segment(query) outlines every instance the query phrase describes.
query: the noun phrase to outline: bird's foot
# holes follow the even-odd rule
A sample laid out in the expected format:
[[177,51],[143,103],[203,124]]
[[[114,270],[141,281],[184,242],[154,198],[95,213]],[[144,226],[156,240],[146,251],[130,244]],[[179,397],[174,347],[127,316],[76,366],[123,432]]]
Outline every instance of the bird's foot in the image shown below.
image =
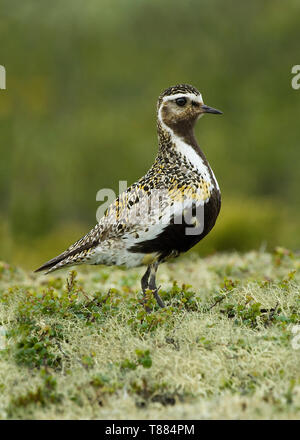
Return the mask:
[[143,297],[140,301],[140,303],[144,306],[147,313],[149,313],[153,310],[149,307],[149,296],[147,295],[147,291],[152,293],[159,307],[164,308],[165,306],[164,302],[163,302],[158,293],[159,290],[161,286],[159,286],[159,287],[152,290],[151,289],[143,290]]
[[145,309],[148,314],[151,313],[152,309],[149,306],[149,297],[146,292],[147,292],[147,288],[146,290],[143,290],[143,298],[139,301],[140,303]]
[[155,298],[158,304],[161,308],[165,308],[165,304],[164,303],[158,294],[158,292],[161,286],[160,286],[154,290],[153,291],[154,298]]

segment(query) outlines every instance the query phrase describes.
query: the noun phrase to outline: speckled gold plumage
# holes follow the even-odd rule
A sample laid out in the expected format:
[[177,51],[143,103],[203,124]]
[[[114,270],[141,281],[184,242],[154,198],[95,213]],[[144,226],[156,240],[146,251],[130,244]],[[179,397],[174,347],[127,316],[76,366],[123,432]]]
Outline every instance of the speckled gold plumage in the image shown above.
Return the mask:
[[[47,270],[47,273],[68,266],[81,263],[135,266],[146,264],[151,268],[155,262],[160,262],[171,256],[175,256],[190,247],[202,237],[192,240],[185,237],[183,230],[173,225],[172,216],[168,216],[169,208],[175,206],[180,215],[180,206],[197,205],[209,206],[211,212],[214,217],[207,230],[208,232],[213,225],[220,208],[220,197],[217,183],[205,157],[194,140],[191,129],[196,119],[197,108],[178,109],[178,113],[182,119],[182,126],[176,127],[177,112],[172,113],[173,106],[171,95],[188,94],[197,98],[202,95],[193,87],[185,84],[169,88],[161,94],[158,100],[158,110],[172,117],[172,131],[164,124],[170,120],[158,114],[158,128],[159,148],[158,153],[152,166],[146,174],[137,182],[132,185],[124,192],[110,205],[105,214],[91,231],[61,254],[43,265],[37,270]],[[194,156],[199,158],[200,168],[191,161]],[[192,156],[187,155],[183,152],[189,148],[193,149]],[[156,204],[149,204],[149,199],[156,201]],[[153,274],[149,268],[150,283]],[[184,149],[177,148],[181,142]],[[187,129],[185,138],[183,130]],[[152,197],[157,194],[157,200]]]

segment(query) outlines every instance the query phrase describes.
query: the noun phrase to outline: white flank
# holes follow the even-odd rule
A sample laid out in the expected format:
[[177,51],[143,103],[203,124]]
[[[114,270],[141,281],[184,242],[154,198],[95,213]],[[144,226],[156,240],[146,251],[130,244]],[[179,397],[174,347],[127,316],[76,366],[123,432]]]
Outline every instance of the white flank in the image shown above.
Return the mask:
[[218,182],[212,169],[211,170],[215,183],[215,186],[218,191],[220,192],[220,188]]
[[176,150],[181,154],[186,157],[186,158],[193,166],[199,173],[205,181],[212,185],[211,177],[208,168],[199,154],[197,154],[195,150],[191,146],[186,143],[180,138],[173,133],[172,138],[175,145]]

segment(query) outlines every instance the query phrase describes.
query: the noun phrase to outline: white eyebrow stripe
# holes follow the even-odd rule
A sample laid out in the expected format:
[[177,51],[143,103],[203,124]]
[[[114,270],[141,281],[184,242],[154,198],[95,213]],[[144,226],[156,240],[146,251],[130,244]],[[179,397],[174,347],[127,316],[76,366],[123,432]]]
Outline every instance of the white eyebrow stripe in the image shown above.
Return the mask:
[[196,95],[192,93],[179,93],[177,94],[166,96],[163,98],[163,102],[164,102],[177,99],[177,98],[186,97],[190,99],[200,103],[203,104],[203,102],[202,95]]

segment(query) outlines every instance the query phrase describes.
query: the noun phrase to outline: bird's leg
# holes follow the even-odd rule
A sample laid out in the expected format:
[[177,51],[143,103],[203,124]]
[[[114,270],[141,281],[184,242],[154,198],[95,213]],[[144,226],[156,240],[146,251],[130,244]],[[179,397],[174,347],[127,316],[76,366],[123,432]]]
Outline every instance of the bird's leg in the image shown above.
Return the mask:
[[141,286],[144,294],[148,287],[150,272],[151,268],[150,264],[147,268],[147,269],[141,280]]
[[148,289],[149,279],[151,267],[150,264],[147,268],[147,269],[141,280],[141,285],[144,297],[142,301],[143,306],[144,305],[147,312],[148,313],[152,312],[151,311],[151,309],[147,306],[145,306],[146,301],[147,303],[146,294],[146,290]]
[[158,265],[157,261],[149,266],[150,270],[149,287],[149,289],[153,291],[153,294],[158,304],[161,308],[164,308],[165,306],[162,300],[158,294],[158,292],[159,288],[157,288],[156,283],[156,274],[158,266]]

